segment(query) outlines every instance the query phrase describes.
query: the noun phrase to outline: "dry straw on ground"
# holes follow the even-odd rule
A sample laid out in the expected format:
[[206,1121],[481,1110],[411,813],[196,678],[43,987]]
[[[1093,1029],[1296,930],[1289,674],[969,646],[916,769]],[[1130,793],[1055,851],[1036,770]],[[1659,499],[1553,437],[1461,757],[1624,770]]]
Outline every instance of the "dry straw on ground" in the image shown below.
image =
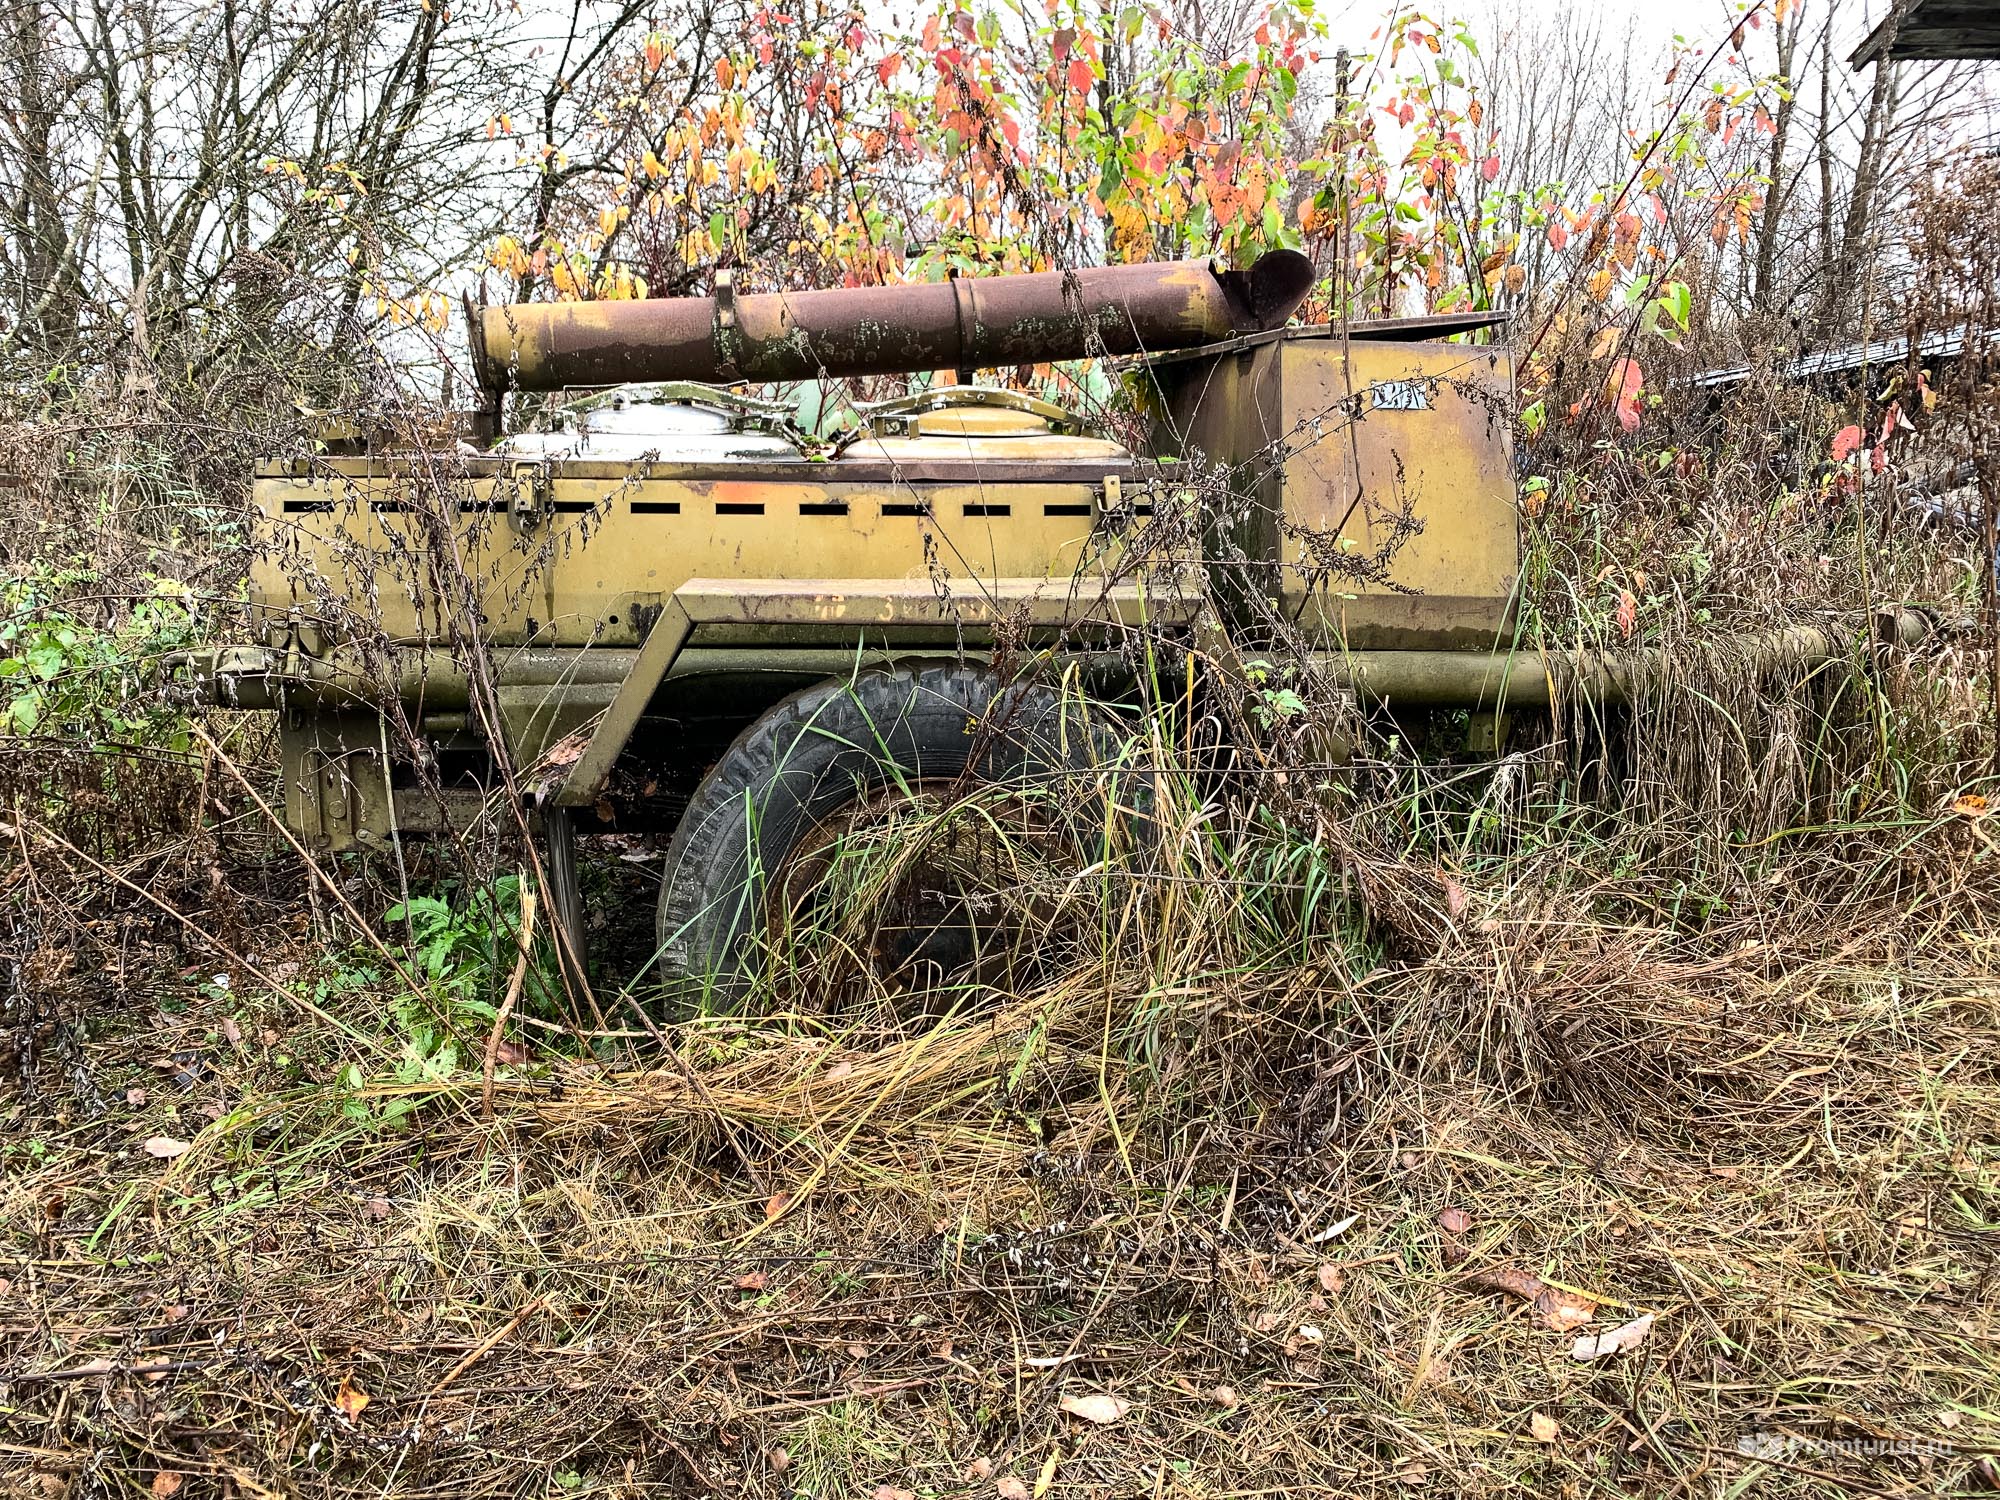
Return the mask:
[[[1573,885],[1552,861],[1512,888],[1403,871],[1405,910],[1429,914],[1427,950],[1376,962],[1144,978],[1126,959],[992,1009],[897,1033],[829,1023],[688,1022],[670,1059],[593,1065],[548,1053],[501,1072],[488,1125],[474,1074],[331,1088],[357,1040],[269,995],[158,973],[176,936],[137,903],[68,934],[67,1009],[37,1032],[9,1118],[6,1445],[17,1493],[436,1494],[866,1494],[1243,1495],[1265,1493],[1926,1494],[1979,1482],[1995,1429],[1995,914],[1960,819],[1914,834],[1900,903],[1856,902],[1806,868],[1698,936],[1588,914],[1659,899],[1645,879]],[[267,973],[311,973],[304,914],[276,903],[251,955]],[[1630,1349],[1582,1361],[1572,1346],[1651,1317]],[[99,977],[115,934],[136,994]],[[192,1145],[164,1160],[145,1145],[159,1135]]]

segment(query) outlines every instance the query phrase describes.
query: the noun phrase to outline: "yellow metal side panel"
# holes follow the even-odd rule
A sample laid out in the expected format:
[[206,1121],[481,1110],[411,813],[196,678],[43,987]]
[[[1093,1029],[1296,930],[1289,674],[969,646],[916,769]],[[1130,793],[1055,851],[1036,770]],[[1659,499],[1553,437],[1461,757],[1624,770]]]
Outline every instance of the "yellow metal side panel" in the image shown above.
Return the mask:
[[[457,523],[454,543],[480,606],[486,637],[498,644],[631,645],[665,597],[691,576],[804,579],[946,577],[963,593],[978,578],[1069,577],[1086,554],[1098,490],[1084,483],[927,484],[919,488],[862,483],[655,479],[566,474],[558,470],[549,491],[556,510],[521,533],[486,503],[513,481],[478,480]],[[252,569],[258,602],[281,612],[293,607],[341,632],[339,600],[394,639],[439,636],[434,573],[420,517],[399,507],[405,480],[363,471],[349,476],[258,479],[256,497],[277,546]],[[922,503],[929,514],[902,514]]]
[[[1341,341],[1330,339],[1290,340],[1284,348],[1285,600],[1287,610],[1355,649],[1489,647],[1507,632],[1521,553],[1507,413],[1511,371],[1506,353],[1489,347]],[[1368,576],[1371,562],[1385,569],[1386,580]]]

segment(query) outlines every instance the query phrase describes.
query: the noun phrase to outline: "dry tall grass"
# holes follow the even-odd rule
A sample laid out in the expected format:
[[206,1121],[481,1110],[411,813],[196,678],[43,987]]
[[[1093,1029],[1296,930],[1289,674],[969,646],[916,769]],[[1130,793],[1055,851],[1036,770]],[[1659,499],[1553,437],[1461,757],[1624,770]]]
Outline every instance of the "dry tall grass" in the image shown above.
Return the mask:
[[[1239,803],[1166,761],[1153,808],[1162,832],[1065,908],[1034,939],[1064,960],[1037,990],[913,1020],[884,1005],[815,1010],[805,963],[761,1019],[702,1017],[665,1026],[670,1053],[579,1055],[548,1027],[499,1076],[489,1123],[476,1068],[409,1068],[372,984],[344,989],[309,910],[287,891],[239,889],[238,956],[186,972],[191,893],[115,884],[28,808],[13,821],[14,881],[98,898],[15,938],[16,1076],[0,1210],[10,1257],[2,1441],[20,1494],[993,1494],[1930,1494],[1988,1483],[2000,1409],[1993,1305],[2000,923],[1989,827],[1938,805],[1956,739],[1925,712],[1931,735],[1894,737],[1907,793],[1865,817],[1743,839],[1718,826],[1705,779],[1680,788],[1636,737],[1625,770],[1655,776],[1644,827],[1613,804],[1564,802],[1557,753],[1531,750],[1461,786],[1412,761],[1364,763],[1349,786]],[[1748,739],[1776,741],[1801,699],[1782,691],[1726,715]],[[1821,726],[1885,724],[1913,705],[1892,684]],[[1637,1347],[1583,1362],[1572,1345],[1649,1317]],[[1118,1418],[1099,1426],[1064,1401],[1110,1395]]]

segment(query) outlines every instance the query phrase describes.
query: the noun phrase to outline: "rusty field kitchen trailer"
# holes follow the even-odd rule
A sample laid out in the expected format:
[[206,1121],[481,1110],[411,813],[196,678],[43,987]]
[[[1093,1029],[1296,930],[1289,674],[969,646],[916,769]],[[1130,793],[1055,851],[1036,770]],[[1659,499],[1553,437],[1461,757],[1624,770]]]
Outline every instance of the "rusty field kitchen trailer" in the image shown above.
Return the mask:
[[[1447,342],[1484,318],[1288,327],[1313,278],[1305,258],[1280,250],[1239,272],[1192,261],[840,291],[735,296],[724,274],[710,298],[483,308],[473,324],[474,361],[495,415],[503,392],[598,391],[550,423],[458,457],[412,450],[335,452],[267,461],[254,481],[264,547],[251,575],[256,639],[217,652],[207,672],[219,701],[280,712],[285,823],[303,842],[335,851],[443,829],[492,792],[497,737],[549,830],[546,865],[572,941],[580,932],[571,833],[574,816],[673,825],[657,918],[663,978],[736,992],[751,978],[760,925],[810,881],[841,819],[945,781],[1069,780],[1034,816],[1103,819],[1095,730],[1072,726],[1076,682],[1119,691],[1118,632],[1142,626],[1231,661],[1261,615],[1294,622],[1318,668],[1361,698],[1401,706],[1457,705],[1480,712],[1550,701],[1547,665],[1514,649],[1511,620],[1521,551],[1510,446],[1511,368],[1504,346]],[[1092,356],[1132,361],[1154,427],[1147,452],[1128,451],[1047,402],[973,383],[976,372]],[[785,407],[735,393],[735,385],[953,371],[960,382],[858,410],[837,432],[806,433]],[[992,665],[1051,653],[1055,670],[1009,680]],[[422,747],[415,755],[385,731],[391,704]],[[1624,668],[1595,664],[1599,691],[1616,693]],[[1786,651],[1839,650],[1805,631]]]

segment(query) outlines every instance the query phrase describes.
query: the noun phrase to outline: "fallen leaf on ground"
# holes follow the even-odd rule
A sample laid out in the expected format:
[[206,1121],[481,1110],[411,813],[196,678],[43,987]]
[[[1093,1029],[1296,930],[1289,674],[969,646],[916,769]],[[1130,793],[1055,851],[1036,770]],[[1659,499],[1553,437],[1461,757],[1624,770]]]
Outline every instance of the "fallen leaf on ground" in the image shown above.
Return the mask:
[[1238,1395],[1234,1388],[1226,1385],[1217,1385],[1208,1394],[1208,1400],[1222,1410],[1233,1410],[1239,1403]]
[[774,1473],[783,1473],[790,1467],[791,1459],[788,1450],[781,1446],[775,1446],[768,1451],[767,1458],[770,1467]]
[[166,1500],[179,1492],[184,1483],[184,1476],[174,1471],[160,1471],[155,1474],[150,1486],[151,1494],[158,1500]]
[[1570,1357],[1580,1362],[1596,1359],[1604,1355],[1629,1351],[1643,1342],[1648,1335],[1655,1321],[1655,1315],[1647,1314],[1602,1334],[1581,1336],[1574,1342]]
[[226,1040],[233,1046],[240,1046],[242,1042],[242,1031],[239,1023],[232,1018],[224,1018],[221,1024],[221,1030]]
[[334,1401],[335,1408],[351,1421],[357,1419],[370,1402],[372,1397],[352,1383],[351,1376],[344,1376]]
[[1553,1287],[1547,1287],[1535,1297],[1533,1305],[1538,1316],[1545,1325],[1557,1332],[1571,1332],[1589,1322],[1596,1315],[1596,1304],[1589,1299],[1572,1292]]
[[1587,1322],[1596,1314],[1596,1303],[1587,1297],[1549,1285],[1533,1274],[1516,1267],[1499,1266],[1467,1272],[1465,1283],[1477,1289],[1505,1292],[1530,1303],[1539,1321],[1557,1332],[1570,1332]]
[[994,1463],[989,1457],[981,1456],[972,1460],[967,1469],[967,1478],[974,1480],[983,1480],[991,1477],[994,1470]]
[[1979,794],[1965,794],[1956,798],[1951,805],[1950,811],[1959,816],[1974,819],[1979,819],[1988,816],[1991,810],[1987,798]]
[[510,1039],[502,1039],[495,1049],[495,1060],[498,1065],[509,1066],[520,1066],[529,1061],[531,1054],[525,1045]]
[[778,1191],[769,1198],[765,1206],[766,1221],[774,1221],[787,1211],[793,1202],[793,1194],[788,1191]]
[[1117,1422],[1129,1411],[1129,1403],[1119,1398],[1101,1394],[1064,1396],[1059,1404],[1064,1411],[1097,1425],[1109,1425]]
[[1352,1214],[1338,1221],[1324,1230],[1312,1236],[1312,1243],[1319,1244],[1328,1242],[1343,1234],[1359,1220],[1360,1214]]
[[189,1143],[165,1136],[153,1136],[141,1143],[141,1149],[151,1156],[161,1159],[171,1159],[179,1156],[192,1149]]
[[1445,1209],[1438,1217],[1438,1223],[1446,1232],[1454,1234],[1464,1234],[1470,1227],[1472,1222],[1471,1215],[1461,1208],[1454,1207]]
[[1559,1423],[1553,1418],[1541,1412],[1531,1413],[1529,1425],[1532,1437],[1538,1442],[1553,1443],[1561,1433]]
[[1032,1500],[1042,1500],[1052,1486],[1057,1470],[1060,1457],[1060,1449],[1052,1449],[1045,1460],[1031,1492]]
[[1516,1267],[1498,1266],[1477,1269],[1467,1272],[1464,1278],[1465,1284],[1475,1289],[1505,1292],[1526,1301],[1532,1302],[1548,1289],[1538,1276]]
[[1317,1279],[1322,1289],[1329,1294],[1339,1293],[1343,1289],[1345,1280],[1343,1268],[1329,1261],[1320,1265],[1317,1272]]
[[874,1493],[873,1500],[917,1500],[913,1491],[884,1484],[878,1487]]
[[1001,1500],[1029,1500],[1029,1490],[1027,1484],[1018,1477],[1010,1475],[997,1480],[996,1491]]
[[1469,902],[1469,897],[1463,886],[1457,880],[1445,875],[1442,879],[1450,915],[1455,918],[1463,913]]
[[738,1291],[764,1291],[768,1286],[768,1274],[762,1271],[752,1271],[737,1277],[733,1284]]
[[375,1194],[363,1201],[362,1212],[366,1217],[377,1220],[386,1219],[392,1210],[390,1200],[382,1194]]

